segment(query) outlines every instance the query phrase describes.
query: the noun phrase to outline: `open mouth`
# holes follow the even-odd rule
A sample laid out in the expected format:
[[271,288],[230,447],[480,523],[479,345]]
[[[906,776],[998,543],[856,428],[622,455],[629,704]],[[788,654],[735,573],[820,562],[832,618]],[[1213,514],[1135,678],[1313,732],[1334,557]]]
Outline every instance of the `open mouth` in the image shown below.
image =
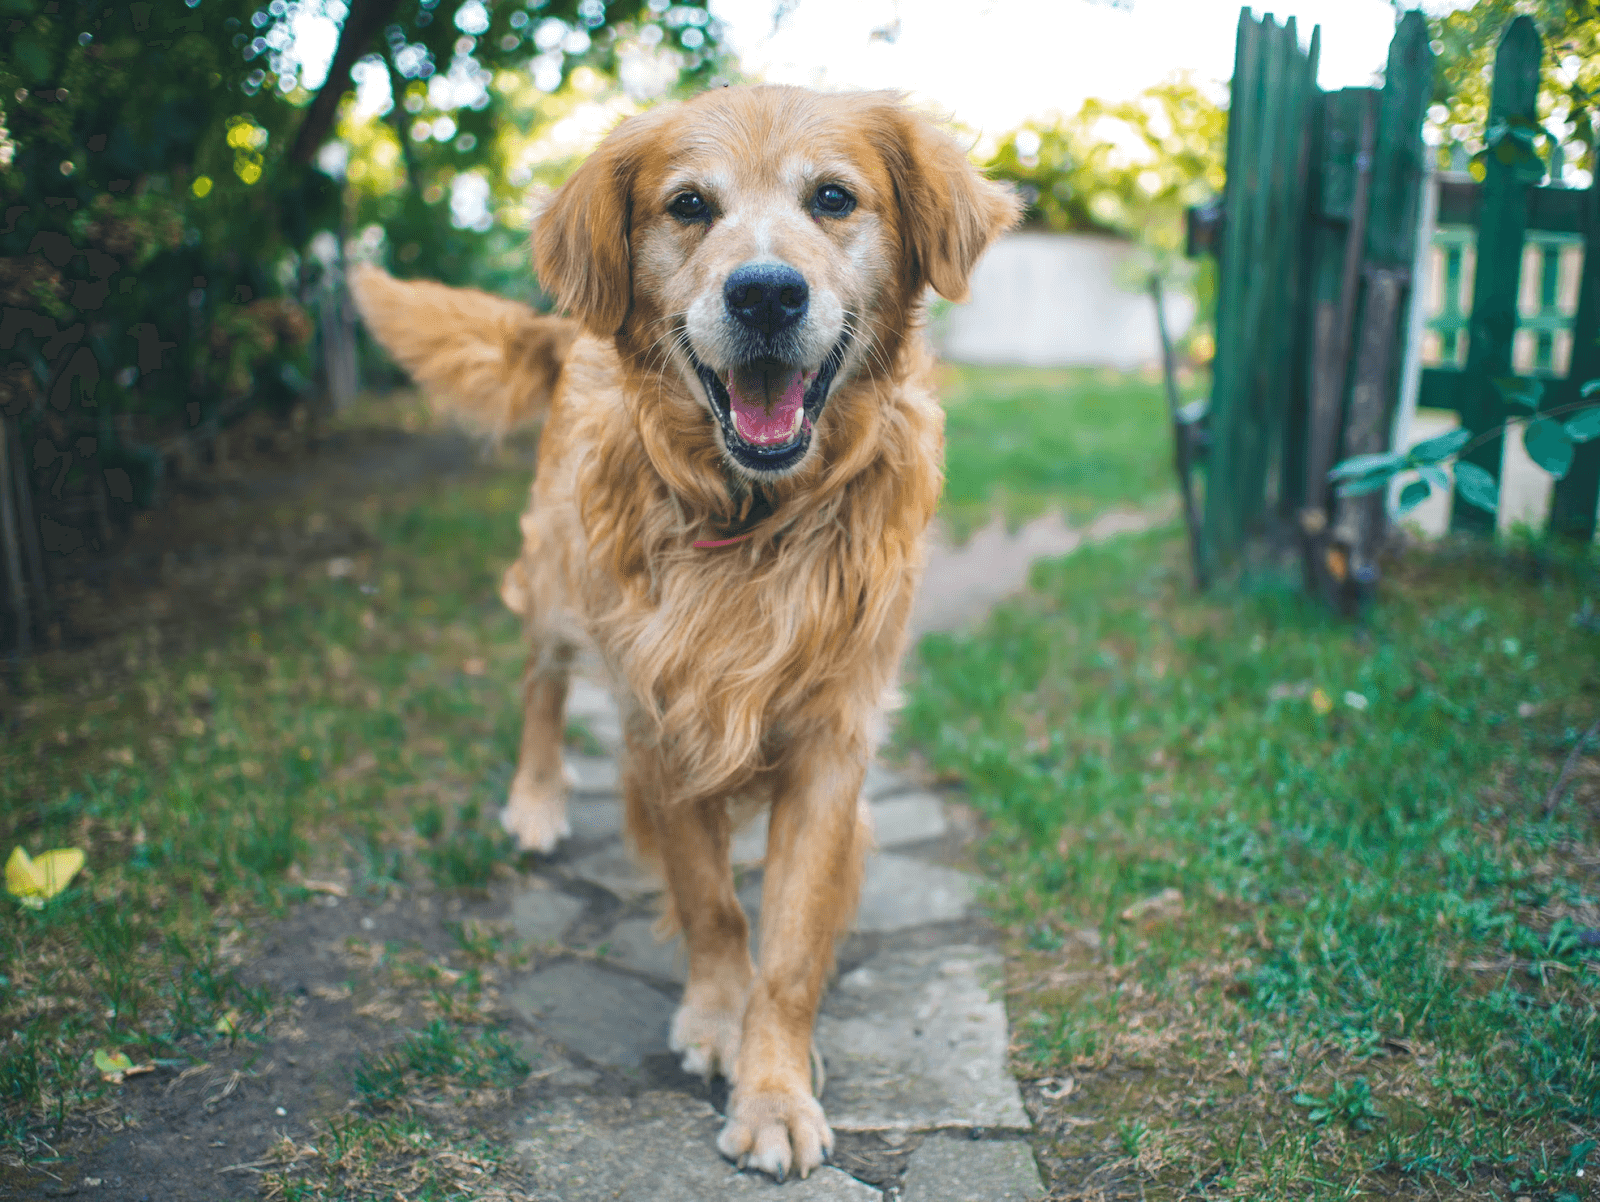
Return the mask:
[[793,468],[803,459],[810,445],[815,422],[825,404],[834,378],[844,356],[847,339],[842,339],[817,368],[803,368],[775,359],[756,359],[722,373],[711,370],[689,351],[690,359],[703,385],[722,429],[728,454],[751,472],[780,473]]

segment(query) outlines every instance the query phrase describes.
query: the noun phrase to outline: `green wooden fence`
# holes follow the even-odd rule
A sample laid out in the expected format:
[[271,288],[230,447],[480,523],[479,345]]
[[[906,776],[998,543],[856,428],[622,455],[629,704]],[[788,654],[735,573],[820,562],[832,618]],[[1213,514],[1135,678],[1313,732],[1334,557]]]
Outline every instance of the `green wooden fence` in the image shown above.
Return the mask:
[[[1437,222],[1452,251],[1447,252],[1446,312],[1429,321],[1430,328],[1451,338],[1440,345],[1445,361],[1462,365],[1427,368],[1423,372],[1418,406],[1458,412],[1465,428],[1484,434],[1525,410],[1511,407],[1496,380],[1511,377],[1543,385],[1543,410],[1576,403],[1583,383],[1600,375],[1600,243],[1600,179],[1584,191],[1536,185],[1517,153],[1484,154],[1482,184],[1459,178],[1441,182]],[[1496,53],[1489,130],[1536,126],[1538,73],[1543,48],[1533,20],[1521,16],[1509,26]],[[1594,537],[1600,493],[1600,444],[1579,444],[1571,470],[1555,485],[1550,517],[1551,531],[1588,541]],[[1575,244],[1583,248],[1576,314],[1569,318],[1557,299],[1562,253]],[[1495,517],[1458,499],[1452,511],[1453,528],[1484,532],[1494,529]],[[1503,439],[1494,436],[1466,456],[1498,479],[1504,451]],[[1470,308],[1459,307],[1466,274],[1454,248],[1474,250]],[[1515,347],[1519,332],[1532,340],[1525,376],[1517,373]],[[1559,370],[1558,345],[1570,339],[1565,372]],[[1457,349],[1464,336],[1465,356]]]
[[[1421,129],[1432,86],[1433,60],[1426,21],[1417,11],[1402,17],[1390,47],[1383,87],[1321,92],[1315,85],[1320,30],[1301,49],[1292,18],[1282,26],[1245,8],[1240,17],[1228,133],[1227,185],[1220,209],[1220,236],[1207,240],[1204,220],[1190,246],[1218,253],[1217,349],[1209,413],[1209,453],[1201,554],[1210,570],[1237,563],[1254,538],[1270,533],[1296,541],[1305,559],[1308,586],[1343,608],[1354,608],[1373,584],[1386,521],[1383,493],[1338,497],[1327,483],[1327,471],[1342,458],[1390,449],[1406,362],[1427,154]],[[1469,428],[1483,432],[1508,416],[1497,381],[1512,375],[1514,338],[1532,339],[1532,370],[1547,376],[1545,408],[1576,398],[1580,383],[1600,375],[1600,255],[1585,254],[1567,373],[1552,378],[1569,322],[1556,296],[1561,259],[1578,237],[1590,248],[1600,236],[1600,183],[1583,193],[1530,185],[1527,162],[1490,152],[1483,182],[1453,181],[1440,187],[1438,212],[1446,280],[1444,308],[1427,323],[1445,365],[1423,372],[1421,405],[1455,409]],[[1490,131],[1533,120],[1541,46],[1531,19],[1520,18],[1509,26],[1496,60]],[[1593,536],[1600,461],[1599,440],[1580,446],[1576,463],[1556,488],[1551,527],[1581,537]],[[1543,274],[1518,313],[1521,263],[1530,241]],[[1470,460],[1499,475],[1500,439],[1475,447]],[[1458,502],[1454,522],[1466,528],[1492,528],[1493,518]],[[1471,303],[1463,304],[1464,280],[1471,274]]]
[[1220,247],[1216,357],[1209,420],[1210,451],[1202,543],[1210,568],[1236,561],[1252,538],[1268,529],[1294,531],[1304,544],[1312,582],[1325,591],[1346,592],[1372,579],[1371,549],[1382,520],[1381,501],[1332,498],[1325,475],[1337,458],[1387,446],[1403,361],[1424,154],[1420,130],[1433,75],[1426,22],[1416,12],[1405,16],[1390,47],[1386,87],[1323,93],[1315,85],[1320,29],[1302,51],[1293,20],[1280,25],[1242,11],[1229,120],[1228,172]]

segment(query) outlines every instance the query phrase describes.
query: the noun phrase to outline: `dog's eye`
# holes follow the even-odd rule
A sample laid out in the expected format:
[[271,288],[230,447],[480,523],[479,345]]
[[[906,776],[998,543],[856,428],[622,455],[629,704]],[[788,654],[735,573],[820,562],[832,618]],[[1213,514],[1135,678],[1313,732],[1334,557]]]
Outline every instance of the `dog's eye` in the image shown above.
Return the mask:
[[856,199],[840,185],[828,184],[818,188],[813,202],[815,210],[820,213],[836,217],[847,215],[855,208]]
[[669,212],[678,219],[689,222],[709,221],[710,213],[709,207],[702,197],[692,192],[686,192],[674,198],[668,206]]

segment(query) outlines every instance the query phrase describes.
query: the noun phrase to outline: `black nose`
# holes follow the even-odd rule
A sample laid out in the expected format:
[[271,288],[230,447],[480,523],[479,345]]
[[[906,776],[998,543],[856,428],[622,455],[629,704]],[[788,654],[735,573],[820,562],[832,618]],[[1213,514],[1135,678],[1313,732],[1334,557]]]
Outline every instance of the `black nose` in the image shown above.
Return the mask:
[[728,277],[724,290],[725,304],[729,313],[743,325],[767,335],[775,334],[795,324],[804,316],[808,308],[809,290],[804,277],[794,268],[783,265],[759,264],[739,268]]

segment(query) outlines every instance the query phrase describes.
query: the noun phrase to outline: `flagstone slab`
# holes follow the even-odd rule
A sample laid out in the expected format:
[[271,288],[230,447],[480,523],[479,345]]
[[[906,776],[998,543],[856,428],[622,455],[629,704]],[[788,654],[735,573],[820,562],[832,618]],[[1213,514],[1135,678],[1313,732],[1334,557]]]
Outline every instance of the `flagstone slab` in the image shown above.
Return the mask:
[[656,977],[681,983],[687,979],[687,955],[680,935],[664,943],[657,941],[653,932],[654,918],[637,917],[623,920],[601,940],[598,948],[604,959]]
[[605,888],[622,899],[633,899],[661,891],[663,884],[659,877],[640,866],[624,846],[618,844],[584,856],[568,866],[567,871],[574,876]]
[[611,1202],[615,1199],[649,1199],[653,1202],[705,1202],[710,1199],[772,1198],[787,1202],[882,1202],[882,1192],[826,1165],[804,1179],[792,1178],[779,1189],[770,1178],[755,1172],[740,1172],[719,1156],[714,1143],[723,1121],[708,1103],[669,1092],[652,1092],[633,1098],[566,1097],[554,1099],[527,1115],[528,1137],[518,1141],[515,1149],[539,1187],[565,1202]]
[[942,801],[937,795],[926,792],[911,792],[873,801],[870,806],[873,818],[877,843],[881,849],[943,837],[949,829]]
[[999,951],[967,945],[881,952],[842,977],[824,1001],[816,1036],[829,1071],[822,1103],[834,1128],[844,1130],[915,1130],[958,1127],[1027,1129],[1031,1124],[1007,1065],[1008,1031],[1004,1003],[995,995],[1004,965]]
[[533,943],[547,943],[559,941],[567,929],[585,907],[584,902],[549,886],[525,888],[512,899],[511,920],[514,930],[523,941]]
[[968,916],[975,896],[975,879],[962,871],[890,853],[882,853],[869,858],[856,923],[857,930],[887,932],[926,924],[959,920]]
[[639,1068],[645,1057],[666,1051],[668,1026],[676,1004],[663,993],[638,980],[585,961],[558,962],[529,975],[512,989],[508,999],[513,1009],[546,1036],[595,1063],[622,1070]]
[[569,720],[577,720],[605,747],[615,749],[621,746],[622,732],[620,712],[609,692],[591,681],[575,676],[570,682],[565,711]]
[[572,839],[581,841],[592,842],[621,834],[623,809],[620,801],[613,799],[595,799],[579,796],[568,801],[567,814]]
[[614,757],[582,755],[568,752],[563,757],[574,792],[580,794],[614,795],[619,788],[620,778],[618,763]]
[[901,1202],[1034,1202],[1046,1193],[1028,1143],[1018,1140],[974,1140],[936,1135],[928,1137],[909,1159],[900,1197]]
[[910,778],[873,760],[868,763],[861,793],[870,800],[874,800],[902,792],[913,791],[917,787]]
[[737,867],[747,867],[760,864],[765,860],[769,822],[769,811],[761,810],[748,823],[735,833],[731,841],[730,856],[732,863]]

